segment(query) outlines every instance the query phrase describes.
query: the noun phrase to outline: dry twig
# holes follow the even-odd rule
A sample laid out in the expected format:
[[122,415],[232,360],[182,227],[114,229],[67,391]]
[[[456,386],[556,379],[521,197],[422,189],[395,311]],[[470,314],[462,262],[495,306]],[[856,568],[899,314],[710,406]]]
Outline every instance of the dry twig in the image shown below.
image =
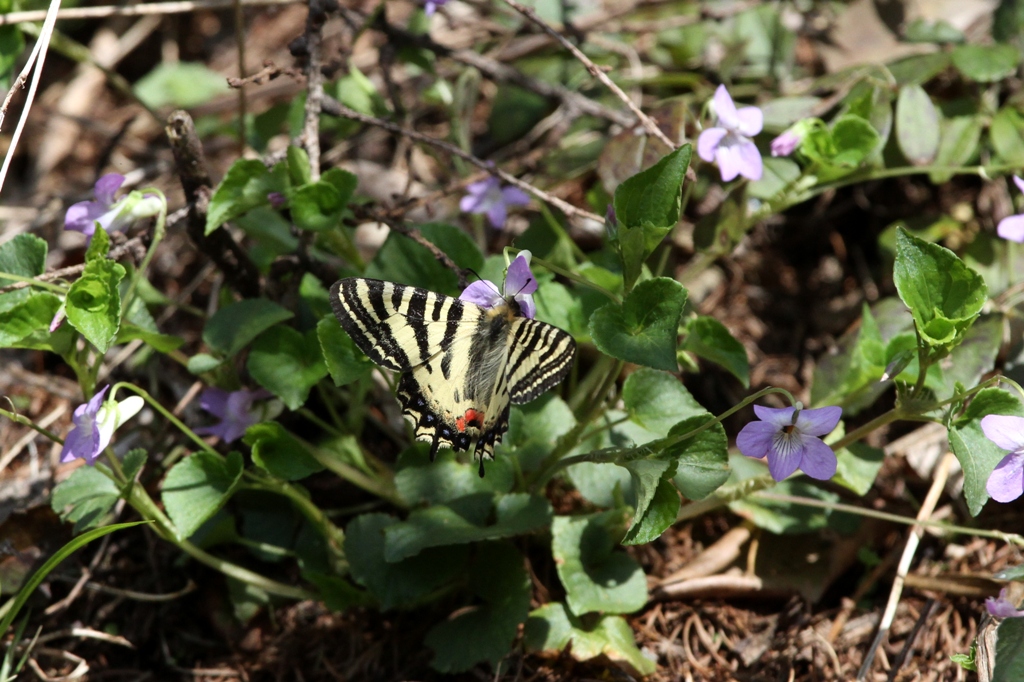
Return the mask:
[[322,104],[323,113],[346,118],[382,128],[391,132],[408,138],[414,141],[430,145],[462,159],[499,178],[504,181],[532,194],[542,200],[556,207],[571,218],[583,218],[603,223],[603,217],[589,211],[577,207],[506,172],[496,168],[487,162],[464,151],[455,145],[444,140],[440,140],[382,119],[360,113],[345,106],[336,100],[325,95]]

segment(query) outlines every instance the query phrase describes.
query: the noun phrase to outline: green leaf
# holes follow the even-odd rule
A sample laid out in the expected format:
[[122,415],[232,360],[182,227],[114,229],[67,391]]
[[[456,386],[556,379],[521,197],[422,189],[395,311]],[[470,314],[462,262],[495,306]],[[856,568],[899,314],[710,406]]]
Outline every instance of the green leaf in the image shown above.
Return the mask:
[[252,448],[253,463],[277,477],[290,481],[298,480],[323,470],[323,466],[307,451],[306,447],[276,422],[263,422],[249,427],[246,431],[243,442]]
[[515,474],[511,460],[507,458],[499,458],[488,464],[486,477],[480,477],[477,464],[458,461],[454,452],[447,450],[440,452],[434,461],[430,462],[427,444],[417,443],[401,453],[394,479],[395,487],[401,497],[412,507],[437,504],[445,504],[466,496],[482,493],[490,494],[511,492],[515,481]]
[[[24,40],[21,29],[16,25],[11,24],[0,27],[0,76],[4,88],[10,87],[10,77],[14,66],[25,47]],[[4,8],[5,13],[11,11],[10,5]]]
[[120,496],[120,492],[112,479],[93,466],[82,466],[72,472],[70,476],[55,487],[51,499],[51,507],[63,520],[73,522],[76,534],[97,525],[105,520]]
[[385,530],[399,522],[397,518],[381,513],[359,515],[349,523],[345,530],[344,551],[349,561],[352,578],[371,592],[380,604],[380,610],[411,609],[421,604],[439,588],[454,581],[464,570],[469,553],[468,546],[433,548],[397,563],[389,563],[384,559],[385,543]]
[[339,191],[333,184],[323,181],[318,181],[295,189],[289,197],[289,203],[294,222],[301,229],[317,232],[328,230],[339,226],[343,212],[346,206]]
[[986,486],[989,477],[997,464],[1006,456],[1007,452],[985,437],[980,422],[983,417],[990,414],[1024,416],[1024,407],[1014,395],[1000,389],[986,388],[977,393],[963,415],[949,428],[949,440],[951,448],[963,469],[964,481],[963,493],[971,514],[977,517],[989,497]]
[[992,119],[989,132],[991,143],[999,158],[1004,162],[1017,165],[1024,164],[1024,119],[1012,106],[1006,106],[999,110]]
[[897,142],[905,158],[913,165],[927,165],[935,159],[939,149],[940,117],[929,96],[919,84],[904,85],[900,90],[897,100],[895,113]]
[[924,84],[943,71],[951,64],[949,52],[939,51],[935,52],[913,55],[891,62],[888,67],[893,77],[899,85],[914,84]]
[[65,303],[68,322],[102,353],[106,353],[116,337],[121,322],[121,303],[118,285],[125,274],[125,268],[109,259],[89,261],[86,265],[82,275],[69,289]]
[[575,416],[563,399],[549,392],[538,399],[522,406],[513,406],[510,413],[509,428],[497,450],[499,462],[503,457],[515,457],[520,468],[526,472],[536,470],[550,453],[558,438],[569,432],[576,424]]
[[54,316],[61,305],[61,300],[51,293],[37,293],[21,301],[9,309],[0,310],[0,348],[18,346],[23,344],[27,338],[37,333],[42,333],[49,337],[48,328]]
[[[977,156],[982,132],[984,126],[981,117],[976,115],[943,118],[940,125],[941,135],[940,143],[935,162],[935,166],[959,166],[968,164]],[[929,177],[933,184],[940,184],[952,178],[952,172],[931,172]]]
[[191,108],[204,103],[218,96],[229,94],[230,91],[224,76],[209,69],[200,63],[162,61],[154,69],[137,81],[134,87],[135,94],[150,110],[168,105],[177,108]]
[[618,665],[626,667],[640,677],[656,673],[656,663],[642,654],[636,645],[633,630],[622,616],[601,616],[595,621],[588,620],[586,625],[582,619],[575,616],[561,603],[555,602],[545,605],[531,612],[526,624],[524,638],[527,649],[531,651],[544,651],[560,655],[571,645],[572,656],[579,661],[587,661],[602,655]]
[[288,166],[289,178],[292,185],[297,187],[311,183],[313,181],[310,162],[308,153],[303,149],[295,145],[288,145],[286,152],[286,158]]
[[206,322],[203,333],[203,340],[210,348],[227,357],[234,356],[258,336],[278,323],[293,317],[293,313],[279,305],[266,299],[258,298],[242,300],[221,308]]
[[448,619],[434,626],[427,634],[424,642],[436,652],[431,666],[443,673],[465,672],[481,661],[488,661],[493,668],[508,655],[519,628],[528,616],[532,588],[530,578],[525,568],[522,555],[509,543],[487,543],[480,547],[476,558],[468,573],[468,589],[484,603],[469,609],[461,609]]
[[[446,294],[457,296],[460,292],[457,275],[438,261],[432,252],[407,236],[392,231],[365,272],[365,276],[424,288]],[[421,234],[445,253],[460,267],[479,271],[483,268],[484,260],[479,248],[469,235],[455,227],[447,224],[432,223],[420,226]]]
[[234,492],[241,479],[243,464],[241,454],[232,451],[225,459],[202,450],[187,457],[173,466],[167,474],[162,487],[162,499],[168,515],[175,525],[178,539],[187,539],[225,504]]
[[861,496],[865,495],[871,488],[884,461],[884,451],[861,442],[857,442],[836,452],[838,462],[836,474],[832,480]]
[[65,545],[44,563],[21,588],[0,624],[0,633],[6,633],[24,605],[47,576],[65,559],[76,551],[94,540],[114,532],[142,524],[151,521],[138,521],[111,525],[89,531],[75,538]]
[[679,379],[671,374],[647,368],[640,368],[628,376],[623,385],[622,398],[626,410],[632,421],[659,436],[665,435],[677,422],[692,416],[706,413],[705,409],[693,398]]
[[995,662],[991,682],[1015,682],[1024,678],[1024,622],[1019,618],[1006,618],[1001,621],[997,627],[997,639],[995,649]]
[[874,126],[867,120],[859,116],[851,114],[847,114],[838,118],[832,126],[831,135],[835,150],[835,154],[829,161],[835,165],[849,168],[858,166],[870,156],[880,144],[880,137]]
[[[47,252],[47,244],[45,240],[30,234],[19,234],[0,245],[0,272],[27,277],[36,277],[44,272]],[[0,313],[7,311],[31,296],[34,291],[30,286],[0,294]],[[0,288],[13,284],[14,280],[0,277]]]
[[1016,70],[1020,61],[1020,54],[1015,46],[1007,44],[984,45],[967,44],[956,46],[952,52],[952,60],[957,69],[967,78],[981,83],[996,82],[1013,74]]
[[325,182],[333,186],[338,193],[339,199],[343,206],[347,206],[358,184],[358,177],[354,174],[348,171],[335,167],[324,172],[321,177],[321,182]]
[[[415,555],[430,547],[460,544],[510,537],[533,532],[548,527],[552,513],[550,503],[542,496],[523,493],[496,496],[486,493],[463,497],[446,505],[437,505],[412,512],[406,521],[391,526],[385,532],[385,559],[393,563]],[[493,510],[494,523],[485,525]]]
[[668,278],[657,278],[639,283],[627,296],[623,304],[610,303],[596,311],[591,318],[590,332],[596,346],[603,353],[622,360],[669,371],[677,370],[676,351],[679,319],[687,298],[687,291],[680,283]]
[[168,335],[146,329],[126,321],[123,321],[116,337],[115,344],[124,344],[134,340],[140,340],[159,352],[166,353],[177,349],[184,344],[184,339],[176,336]]
[[680,499],[675,487],[668,481],[675,470],[673,462],[653,459],[625,462],[622,466],[630,472],[637,500],[636,509],[631,523],[622,541],[624,545],[646,544],[660,536],[662,532],[674,523],[680,507]]
[[96,260],[101,260],[106,258],[110,249],[110,241],[109,236],[104,229],[96,229],[86,251],[85,258],[86,263]]
[[621,551],[616,551],[616,545],[622,536],[622,512],[617,509],[601,513],[575,517],[557,516],[552,523],[552,551],[560,579],[566,590],[566,601],[572,612],[578,616],[592,612],[615,613],[631,613],[643,607],[647,600],[646,580],[642,569],[632,557]]
[[285,168],[272,174],[261,161],[252,159],[240,159],[233,164],[211,197],[206,220],[205,233],[209,234],[225,223],[242,215],[254,208],[269,205],[268,194],[273,191],[282,191],[286,188],[282,176]]
[[316,330],[311,330],[304,335],[289,327],[276,326],[261,335],[254,343],[249,355],[246,366],[253,378],[262,386],[281,398],[289,409],[296,410],[304,404],[312,387],[329,372],[322,356]]
[[[696,435],[666,449],[657,456],[662,459],[676,459],[675,484],[685,497],[691,500],[701,500],[719,488],[729,478],[730,470],[728,451],[728,439],[723,426],[719,423],[702,431]],[[690,417],[672,427],[667,436],[671,438],[691,432],[713,418],[711,414],[706,413],[702,415]]]
[[751,197],[764,200],[771,200],[788,188],[791,188],[801,175],[800,165],[788,158],[778,157],[764,157],[763,162],[763,173],[760,179],[750,182],[748,186],[748,193]]
[[735,339],[726,327],[715,318],[707,316],[698,316],[687,323],[687,333],[683,345],[684,349],[723,367],[739,380],[745,388],[749,388],[749,363],[745,349],[741,343]]
[[332,316],[322,318],[317,326],[317,337],[330,375],[336,386],[344,386],[365,377],[374,366],[372,362],[360,351],[351,338],[340,326]]
[[643,262],[680,219],[682,186],[691,155],[691,146],[686,144],[670,153],[651,167],[623,181],[615,190],[614,205],[618,227],[618,238],[623,264],[625,286],[627,290],[631,289],[642,271]]
[[968,267],[951,251],[943,247],[920,240],[900,228],[897,233],[897,250],[894,268],[894,280],[900,297],[910,310],[923,340],[929,345],[949,349],[956,345],[979,313],[986,300],[987,288],[982,277]]
[[190,373],[196,375],[211,371],[224,363],[224,359],[215,357],[205,353],[199,353],[190,357],[187,364],[187,368]]

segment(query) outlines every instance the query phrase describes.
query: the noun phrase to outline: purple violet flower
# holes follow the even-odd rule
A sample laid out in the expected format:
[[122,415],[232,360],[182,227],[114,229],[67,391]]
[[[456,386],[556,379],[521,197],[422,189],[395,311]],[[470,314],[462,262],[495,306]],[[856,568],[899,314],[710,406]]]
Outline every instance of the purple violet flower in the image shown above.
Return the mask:
[[287,202],[285,195],[280,192],[273,191],[268,193],[267,196],[268,201],[273,208],[278,209],[284,206]]
[[426,15],[429,16],[433,15],[438,8],[446,4],[447,0],[426,0],[424,4],[424,10]]
[[[1024,242],[1024,213],[1003,218],[998,224],[997,229],[998,236],[1004,239],[1017,242]],[[1024,180],[1017,176],[1013,177],[1014,182],[1019,189],[1024,193]]]
[[984,435],[999,447],[1010,452],[996,465],[987,482],[986,489],[991,498],[1002,503],[1010,502],[1024,494],[1024,417],[994,414],[985,416],[980,422]]
[[136,395],[119,402],[112,399],[103,401],[109,385],[95,394],[92,399],[78,407],[73,414],[73,426],[66,437],[61,455],[61,462],[66,463],[76,459],[83,459],[91,466],[100,454],[109,444],[115,430],[140,411],[144,404],[143,399]]
[[733,180],[738,174],[751,180],[759,180],[762,174],[762,159],[759,151],[751,138],[762,130],[763,114],[759,108],[752,106],[737,108],[724,85],[719,85],[713,98],[712,105],[716,118],[716,126],[704,130],[700,135],[697,143],[698,155],[706,162],[717,161],[724,183]]
[[1010,601],[1008,595],[1008,588],[1004,587],[1000,591],[998,598],[990,597],[986,598],[985,602],[985,606],[989,614],[994,617],[1003,618],[1024,617],[1024,611],[1017,608],[1015,604]]
[[114,196],[126,179],[122,174],[110,173],[98,179],[94,187],[95,200],[78,202],[69,207],[65,216],[65,229],[81,232],[88,237],[90,242],[97,225],[108,232],[123,229],[131,225],[136,220],[157,215],[163,207],[163,200],[152,194],[143,195],[138,192],[132,192],[115,201]]
[[230,392],[217,388],[206,388],[200,396],[200,407],[221,420],[220,423],[195,429],[196,434],[219,436],[226,444],[241,438],[248,427],[276,416],[281,411],[281,405],[275,401],[254,407],[254,401],[264,400],[273,396],[269,391],[262,389],[252,391],[244,389]]
[[498,178],[491,176],[484,180],[472,183],[467,188],[468,194],[460,200],[460,211],[478,214],[486,214],[489,221],[494,228],[501,229],[504,225],[507,218],[507,207],[512,206],[526,206],[530,200],[528,195],[517,187],[511,186],[502,187]]
[[837,426],[842,414],[842,408],[834,406],[812,409],[799,409],[799,407],[771,408],[755,405],[754,410],[760,421],[751,422],[744,426],[736,438],[737,446],[743,455],[755,458],[767,457],[770,474],[775,481],[782,481],[798,469],[802,469],[809,477],[821,480],[829,479],[836,473],[837,459],[832,449],[819,438],[828,434]]
[[502,293],[492,282],[481,280],[471,283],[460,295],[460,300],[471,302],[485,308],[493,308],[505,304],[508,299],[514,300],[519,306],[522,315],[532,319],[536,314],[536,307],[532,294],[538,290],[538,284],[531,271],[529,265],[532,255],[530,251],[522,250],[508,267]]
[[775,157],[791,155],[802,142],[802,137],[794,129],[790,128],[785,131],[775,138],[770,142],[771,155]]

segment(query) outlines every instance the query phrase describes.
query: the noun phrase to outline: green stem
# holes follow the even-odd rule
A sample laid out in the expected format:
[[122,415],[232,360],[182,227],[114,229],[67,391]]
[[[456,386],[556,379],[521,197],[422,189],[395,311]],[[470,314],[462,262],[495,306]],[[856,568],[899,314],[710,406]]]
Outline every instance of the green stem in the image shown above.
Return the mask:
[[64,440],[51,431],[37,425],[26,417],[15,412],[0,409],[0,416],[6,417],[16,423],[29,427],[52,441],[63,445]]
[[0,280],[9,280],[26,283],[36,287],[45,289],[61,295],[66,295],[68,288],[48,282],[38,280],[34,278],[5,272],[0,272]]
[[957,534],[991,538],[1024,547],[1024,537],[1018,534],[972,528],[950,524],[941,521],[921,520],[842,503],[831,502],[809,498],[773,493],[757,492],[753,497],[762,499],[842,512],[888,521],[905,525],[926,527]]
[[139,281],[147,269],[154,255],[155,251],[165,234],[166,213],[167,199],[160,190],[155,188],[147,188],[141,191],[142,195],[149,194],[155,194],[161,199],[162,205],[155,224],[151,243],[139,267],[135,271],[122,303],[122,311],[128,312]]
[[112,400],[119,388],[124,388],[135,393],[141,397],[152,407],[156,410],[176,427],[202,450],[214,455],[220,458],[220,454],[204,441],[193,431],[149,394],[144,390],[128,382],[118,382],[112,387],[110,395]]

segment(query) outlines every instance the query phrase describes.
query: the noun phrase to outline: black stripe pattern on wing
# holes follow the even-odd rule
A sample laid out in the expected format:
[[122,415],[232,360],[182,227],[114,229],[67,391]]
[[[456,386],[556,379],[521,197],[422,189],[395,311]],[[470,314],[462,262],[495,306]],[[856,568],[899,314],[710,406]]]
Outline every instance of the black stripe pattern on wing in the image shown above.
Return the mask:
[[575,341],[570,334],[554,326],[528,318],[519,318],[514,321],[512,345],[509,350],[508,365],[509,387],[511,402],[517,404],[530,402],[562,381],[571,369],[576,349]]

